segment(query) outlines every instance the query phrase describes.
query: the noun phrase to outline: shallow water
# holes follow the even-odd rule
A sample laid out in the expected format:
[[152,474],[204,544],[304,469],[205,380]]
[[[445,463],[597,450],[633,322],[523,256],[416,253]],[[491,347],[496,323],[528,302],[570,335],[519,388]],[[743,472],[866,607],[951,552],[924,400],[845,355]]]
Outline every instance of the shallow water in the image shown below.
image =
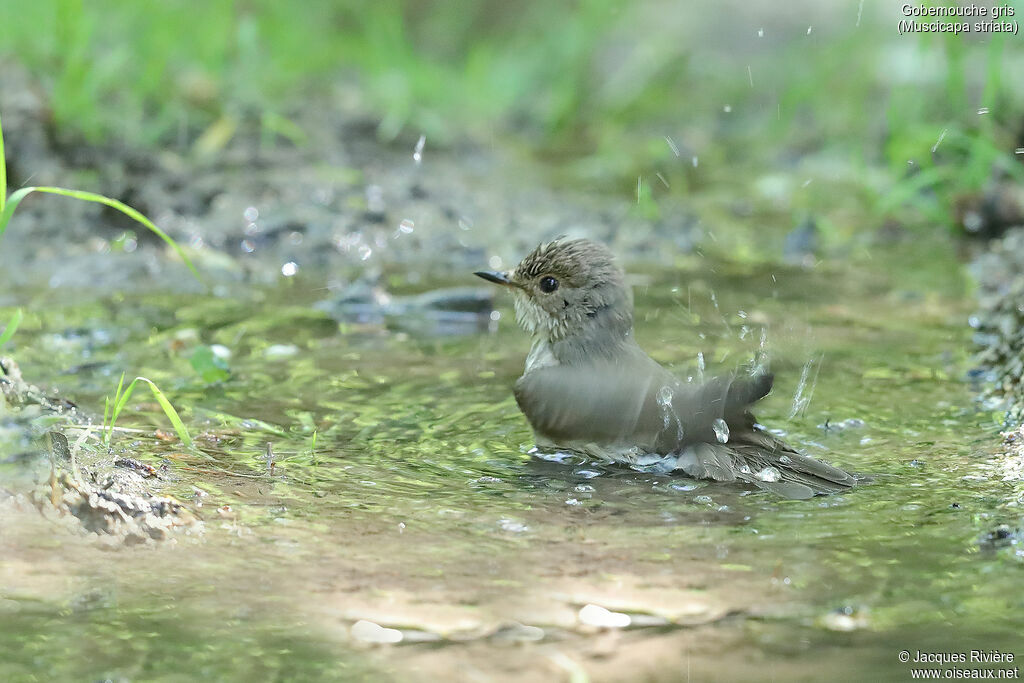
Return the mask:
[[[225,299],[145,298],[34,307],[13,348],[27,380],[60,390],[96,415],[123,370],[149,376],[169,394],[198,438],[199,452],[186,453],[152,435],[166,420],[140,391],[120,425],[143,430],[115,448],[166,469],[163,490],[199,507],[206,533],[153,547],[109,549],[9,505],[0,535],[0,678],[192,680],[198,678],[312,679],[473,677],[564,678],[583,671],[596,680],[648,675],[660,679],[814,679],[825,666],[855,680],[906,679],[910,668],[896,660],[899,650],[1020,649],[1024,547],[985,539],[1002,523],[1018,527],[1024,484],[1004,478],[992,453],[998,429],[991,414],[977,412],[966,381],[969,299],[950,250],[942,244],[922,252],[911,244],[851,265],[823,264],[814,270],[729,263],[693,256],[671,271],[635,270],[637,337],[653,356],[683,375],[698,375],[701,353],[709,373],[748,361],[759,349],[763,327],[778,385],[757,411],[758,419],[809,453],[866,476],[869,481],[843,495],[804,501],[781,500],[755,490],[584,462],[579,456],[531,456],[531,435],[510,394],[530,342],[513,324],[507,300],[491,333],[433,338],[366,325],[338,325],[308,307],[323,294],[313,276],[284,290]],[[230,348],[232,378],[220,386],[205,388],[187,361],[194,339]],[[630,629],[606,631],[580,624],[581,609],[589,603],[630,615]],[[41,461],[3,470],[10,481],[49,472]],[[376,648],[359,642],[382,634],[403,643]],[[397,630],[379,633],[359,619]]]

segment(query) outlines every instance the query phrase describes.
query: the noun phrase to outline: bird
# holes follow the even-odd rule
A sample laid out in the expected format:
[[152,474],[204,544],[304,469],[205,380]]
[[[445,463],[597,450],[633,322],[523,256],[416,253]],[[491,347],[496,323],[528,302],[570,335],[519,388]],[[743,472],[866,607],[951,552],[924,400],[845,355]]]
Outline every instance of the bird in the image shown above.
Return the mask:
[[633,336],[633,299],[623,271],[608,247],[592,240],[559,238],[536,246],[511,272],[478,271],[473,274],[512,291],[517,323],[533,337],[523,373],[514,384],[515,401],[531,426],[538,448],[566,450],[604,461],[668,472],[679,470],[690,477],[725,482],[743,482],[788,498],[801,499],[841,492],[855,485],[858,479],[846,471],[800,453],[756,422],[750,407],[771,391],[775,376],[765,368],[720,375],[701,382],[683,381],[645,353]]

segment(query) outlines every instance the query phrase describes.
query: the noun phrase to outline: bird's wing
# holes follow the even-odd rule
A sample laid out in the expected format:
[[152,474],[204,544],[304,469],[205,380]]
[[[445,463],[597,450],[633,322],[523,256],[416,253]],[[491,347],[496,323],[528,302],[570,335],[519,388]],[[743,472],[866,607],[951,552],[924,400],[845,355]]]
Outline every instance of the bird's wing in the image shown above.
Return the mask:
[[633,445],[652,451],[662,424],[651,421],[645,410],[664,382],[657,374],[646,367],[637,372],[622,365],[600,363],[581,366],[548,366],[528,372],[515,383],[515,396],[520,408],[536,432],[556,444],[567,444],[578,440],[602,444],[624,444]]
[[643,353],[617,360],[592,362],[579,366],[548,366],[528,372],[516,382],[515,391],[517,402],[535,430],[554,443],[563,444],[574,441],[635,446],[648,451],[667,454],[678,451],[687,443],[717,440],[715,421],[721,417],[736,430],[753,423],[746,410],[749,404],[768,393],[772,381],[770,375],[758,375],[752,378],[718,377],[701,384],[682,382]]

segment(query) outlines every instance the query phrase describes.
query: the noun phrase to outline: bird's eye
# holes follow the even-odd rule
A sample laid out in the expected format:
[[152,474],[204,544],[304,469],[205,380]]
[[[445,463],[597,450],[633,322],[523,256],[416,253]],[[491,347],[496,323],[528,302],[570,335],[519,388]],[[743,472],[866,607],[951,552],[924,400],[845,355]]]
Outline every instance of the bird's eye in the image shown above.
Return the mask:
[[558,288],[559,284],[556,278],[550,276],[546,276],[540,279],[539,286],[542,292],[547,293],[554,292]]

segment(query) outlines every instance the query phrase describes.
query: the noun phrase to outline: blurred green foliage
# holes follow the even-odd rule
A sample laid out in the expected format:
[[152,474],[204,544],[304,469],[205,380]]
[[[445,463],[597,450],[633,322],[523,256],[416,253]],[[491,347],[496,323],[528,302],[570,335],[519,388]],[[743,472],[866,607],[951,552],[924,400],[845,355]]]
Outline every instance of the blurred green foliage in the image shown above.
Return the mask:
[[[885,163],[892,173],[886,187],[873,189],[875,207],[884,212],[905,205],[946,221],[952,193],[980,189],[996,167],[1019,174],[1011,152],[1024,109],[1019,79],[1008,76],[1023,67],[1017,37],[897,36],[898,10],[852,0],[785,12],[774,4],[694,2],[685,7],[656,0],[585,0],[571,3],[415,0],[308,0],[300,4],[264,0],[152,1],[128,3],[113,0],[39,0],[0,7],[0,49],[27,64],[50,93],[57,128],[96,141],[114,136],[141,144],[193,143],[205,134],[216,141],[232,135],[240,122],[301,144],[304,136],[296,122],[309,107],[349,106],[378,120],[378,135],[386,140],[427,136],[435,146],[465,134],[512,140],[590,185],[632,195],[642,175],[638,204],[646,216],[657,213],[651,204],[660,192],[685,193],[734,173],[737,167],[786,168],[811,152],[833,157],[854,168]],[[664,138],[672,135],[682,152],[677,157]]]

